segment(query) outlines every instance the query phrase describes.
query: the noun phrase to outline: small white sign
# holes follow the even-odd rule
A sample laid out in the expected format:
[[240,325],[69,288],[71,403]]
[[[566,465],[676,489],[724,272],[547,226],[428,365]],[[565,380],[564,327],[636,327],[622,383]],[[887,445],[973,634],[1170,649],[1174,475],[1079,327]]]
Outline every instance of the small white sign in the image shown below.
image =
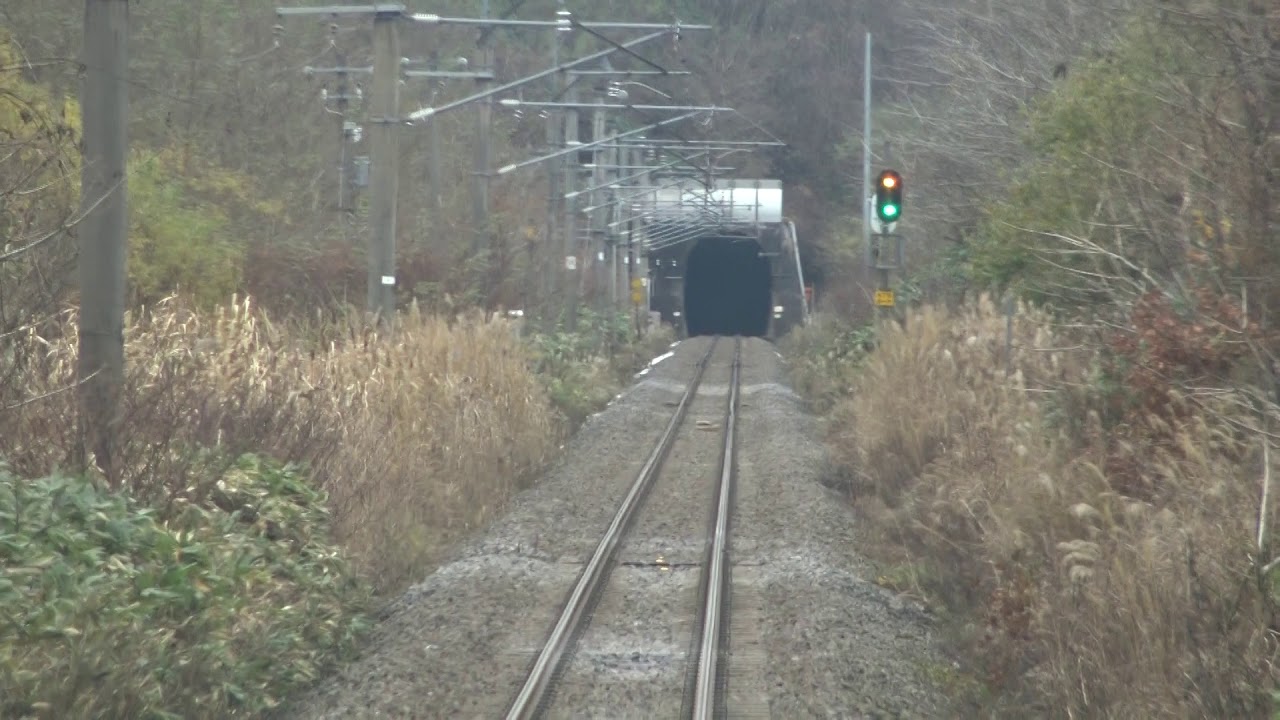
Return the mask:
[[395,283],[395,277],[388,275],[382,275],[381,280],[382,284],[386,286],[393,286]]
[[599,252],[598,251],[597,256],[598,261],[603,262],[605,259],[605,253],[603,252]]
[[577,270],[577,260],[576,256],[569,255],[565,257],[565,265],[566,269],[571,270]]
[[871,225],[871,230],[873,235],[878,235],[887,233],[892,234],[896,228],[897,222],[885,223],[879,220],[878,216],[873,215],[870,217]]

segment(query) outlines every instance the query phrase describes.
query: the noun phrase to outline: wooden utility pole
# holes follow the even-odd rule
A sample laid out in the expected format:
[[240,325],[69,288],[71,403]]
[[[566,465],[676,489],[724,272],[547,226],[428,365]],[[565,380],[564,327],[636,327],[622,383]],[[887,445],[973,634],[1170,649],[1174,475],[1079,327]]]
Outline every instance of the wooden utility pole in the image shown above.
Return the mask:
[[376,12],[374,23],[374,64],[370,103],[371,109],[369,128],[371,147],[370,210],[372,235],[368,256],[368,286],[367,309],[383,322],[391,322],[395,312],[397,202],[399,174],[399,90],[401,75],[401,57],[398,39],[398,22],[402,14],[400,10]]
[[128,222],[126,181],[128,101],[127,86],[129,11],[128,0],[85,0],[83,62],[84,70],[81,100],[83,123],[83,148],[78,270],[80,295],[78,376],[81,407],[80,424],[81,463],[86,470],[90,452],[112,485],[119,482],[117,439],[124,374],[123,320],[126,289],[126,259]]

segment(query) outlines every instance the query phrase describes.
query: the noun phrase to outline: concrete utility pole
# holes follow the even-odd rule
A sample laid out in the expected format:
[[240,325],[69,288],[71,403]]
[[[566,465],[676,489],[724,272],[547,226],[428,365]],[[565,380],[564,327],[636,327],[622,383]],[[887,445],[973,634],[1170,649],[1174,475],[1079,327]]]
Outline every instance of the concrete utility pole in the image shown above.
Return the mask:
[[[352,99],[360,99],[359,89],[353,94],[349,82],[352,73],[369,72],[370,68],[355,68],[348,66],[347,54],[336,46],[337,24],[330,24],[330,41],[335,51],[335,67],[317,67],[307,66],[302,70],[308,75],[336,75],[336,91],[330,94],[327,86],[322,92],[322,102],[325,111],[337,117],[338,137],[335,147],[336,197],[334,208],[339,214],[342,238],[346,241],[350,238],[350,217],[354,212],[354,193],[355,183],[352,159],[348,154],[356,137],[356,124],[348,119]],[[329,109],[330,100],[334,103],[336,109]]]
[[370,208],[372,235],[368,256],[368,285],[367,308],[383,322],[391,322],[395,311],[397,205],[400,155],[398,131],[400,123],[399,94],[401,75],[401,58],[397,26],[403,9],[375,13],[373,33],[374,61],[371,94],[370,132],[371,148]]
[[863,225],[865,281],[869,284],[873,267],[873,257],[871,223],[872,206],[871,175],[872,101],[872,37],[869,31],[865,35],[864,80],[863,106],[864,112],[863,155],[863,179],[861,191],[863,198],[862,209]]
[[117,431],[121,419],[120,402],[124,378],[123,322],[126,288],[127,232],[128,66],[129,0],[85,0],[83,59],[85,71],[81,93],[83,124],[83,154],[78,269],[80,296],[78,373],[80,404],[80,461],[86,467],[91,452],[111,485],[118,484]]
[[343,242],[349,242],[355,210],[355,181],[351,153],[352,143],[355,139],[355,123],[348,119],[352,99],[359,96],[354,94],[350,85],[350,71],[347,54],[339,49],[335,54],[337,85],[336,99],[339,133],[336,163],[337,175],[337,209]]
[[[367,252],[367,310],[382,322],[390,322],[395,313],[396,260],[396,218],[400,159],[398,129],[404,122],[399,115],[399,89],[402,75],[397,23],[405,19],[404,4],[379,3],[371,5],[346,5],[303,7],[277,7],[277,16],[373,16],[374,64],[372,68],[338,68],[337,72],[372,72],[372,78],[367,125],[371,144],[369,193],[371,234]],[[335,72],[335,69],[309,69],[313,72]]]
[[[636,223],[633,215],[628,222],[629,243],[632,247],[632,299],[636,315],[637,338],[649,327],[649,314],[653,283],[648,249],[645,242],[647,238],[642,232],[639,243],[635,242]],[[627,150],[628,158],[627,164],[636,166],[647,165],[644,150],[637,146]],[[648,188],[653,185],[653,172],[646,169],[637,184]],[[637,292],[635,280],[640,280],[643,292]],[[642,295],[640,302],[636,302],[638,295]]]
[[[563,256],[567,259],[573,257],[574,267],[570,269],[564,291],[565,317],[569,332],[576,331],[579,297],[583,290],[589,273],[590,257],[583,257],[581,262],[577,261],[581,244],[577,236],[578,228],[576,213],[577,202],[576,198],[564,200]],[[577,152],[571,152],[563,160],[563,186],[557,190],[562,198],[576,190],[580,170]],[[579,116],[577,110],[570,109],[565,113],[563,142],[566,150],[572,150],[580,144],[579,133]],[[569,102],[577,103],[579,93],[576,84],[569,84],[568,91]]]
[[[339,139],[336,162],[338,191],[337,196],[337,210],[341,213],[345,213],[347,206],[348,175],[347,166],[348,136],[346,124],[349,106],[349,93],[347,63],[346,54],[338,50],[335,55],[335,60],[337,68],[337,91],[336,102],[338,119]],[[346,224],[344,220],[343,225],[343,234],[346,235]]]
[[[429,193],[429,207],[435,211],[439,211],[443,204],[443,172],[439,118],[432,118],[428,123],[428,153],[427,164]],[[440,71],[438,50],[432,50],[429,63],[429,71]],[[433,104],[435,97],[445,82],[438,79],[432,86],[430,94]]]
[[338,140],[334,165],[337,175],[337,195],[335,203],[335,208],[340,214],[345,205],[345,191],[344,180],[345,176],[346,132],[345,128],[347,105],[345,97],[346,93],[348,76],[344,59],[344,53],[336,51],[335,56],[337,83],[337,91],[334,98],[337,110],[327,110],[327,87],[322,93],[322,99],[326,106],[326,111],[331,112],[336,116],[336,123],[338,127]]
[[[596,212],[588,217],[589,237],[586,254],[591,263],[596,296],[596,308],[604,313],[611,309],[612,290],[606,295],[607,273],[613,266],[600,256],[606,251],[604,239],[607,219],[606,213]],[[617,164],[608,162],[608,149],[597,147],[592,150],[592,170],[590,174],[590,183],[593,188],[598,188],[603,185],[606,178],[614,173],[613,169],[603,166]],[[592,111],[592,141],[597,141],[605,137],[607,118],[606,112],[603,108],[604,100],[603,94],[597,87],[596,92],[596,103],[599,107]],[[593,189],[589,196],[592,207],[598,205],[601,194],[600,189]]]
[[[554,161],[547,164],[548,197],[546,235],[547,260],[550,266],[543,279],[544,284],[539,300],[545,314],[545,330],[555,329],[556,314],[547,310],[554,306],[554,294],[562,284],[561,279],[567,273],[564,264],[568,261],[559,250],[559,223],[560,209],[563,205],[561,175],[561,163]],[[546,110],[546,143],[549,148],[559,148],[563,137],[561,129],[562,116],[555,111]],[[559,66],[561,34],[556,31],[551,40],[551,55],[552,67]],[[563,80],[561,74],[554,74],[550,83],[553,96],[558,97],[562,91]]]
[[[493,98],[487,97],[477,103],[476,131],[473,140],[473,171],[471,187],[472,221],[473,236],[471,250],[474,255],[488,250],[490,225],[489,212],[490,167],[492,160],[492,120]],[[477,44],[477,70],[494,72],[494,57],[490,36],[493,26],[482,26]],[[483,93],[491,79],[477,76],[474,89],[476,94]],[[491,13],[489,0],[483,0],[482,13],[484,18],[489,18]]]

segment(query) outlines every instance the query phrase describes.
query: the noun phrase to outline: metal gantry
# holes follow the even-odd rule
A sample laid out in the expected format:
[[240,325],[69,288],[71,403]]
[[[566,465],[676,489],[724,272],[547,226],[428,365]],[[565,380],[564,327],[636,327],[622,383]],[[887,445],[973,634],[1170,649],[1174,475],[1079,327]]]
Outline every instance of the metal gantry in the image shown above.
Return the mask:
[[[586,267],[576,282],[565,274],[580,256],[597,269],[597,287],[608,286],[605,305],[619,308],[620,254],[627,284],[634,286],[644,252],[680,243],[734,219],[718,209],[713,184],[729,170],[720,163],[729,154],[782,145],[777,139],[759,140],[684,138],[675,126],[721,114],[743,117],[731,107],[685,103],[649,83],[663,77],[690,75],[688,70],[669,70],[643,53],[644,47],[659,40],[712,29],[708,24],[578,21],[560,0],[554,19],[493,18],[485,0],[482,17],[460,17],[410,12],[400,3],[277,8],[277,15],[368,18],[373,20],[373,66],[350,66],[341,54],[335,67],[307,67],[309,74],[337,74],[344,104],[338,109],[345,119],[340,157],[339,206],[345,205],[349,133],[355,125],[345,121],[348,77],[372,75],[364,125],[371,141],[369,271],[368,309],[384,320],[394,314],[396,285],[395,246],[399,154],[396,133],[421,126],[433,133],[439,116],[469,106],[479,106],[472,176],[473,252],[481,252],[488,223],[490,179],[545,164],[550,182],[546,240],[549,247],[560,244],[566,268],[541,275],[560,284],[571,322],[586,281]],[[480,61],[475,69],[412,68],[399,51],[401,27],[480,27]],[[493,108],[536,109],[548,119],[547,152],[492,169],[491,125]],[[493,73],[491,32],[502,29],[556,32],[550,67],[517,79],[501,81]],[[428,106],[406,113],[401,112],[400,79],[472,80],[473,92],[461,98],[437,103],[433,95]],[[574,59],[561,59],[563,39],[580,32],[607,46]],[[631,102],[626,87],[638,86],[667,100],[661,104]],[[525,99],[522,93],[542,82],[551,82],[550,99]],[[577,114],[591,112],[591,138],[577,138]],[[578,81],[594,78],[605,82],[592,88],[594,97],[582,99]],[[679,187],[682,193],[675,203],[659,198],[659,193]],[[620,40],[607,34],[618,31],[642,32],[641,36]],[[618,56],[638,66],[615,68],[609,61]],[[434,170],[432,192],[438,194],[442,180]],[[590,162],[572,162],[575,153],[590,154]],[[692,187],[701,187],[701,199],[689,192]],[[429,151],[436,156],[440,148],[432,143]],[[684,220],[681,229],[665,226]],[[655,131],[670,137],[650,138]]]

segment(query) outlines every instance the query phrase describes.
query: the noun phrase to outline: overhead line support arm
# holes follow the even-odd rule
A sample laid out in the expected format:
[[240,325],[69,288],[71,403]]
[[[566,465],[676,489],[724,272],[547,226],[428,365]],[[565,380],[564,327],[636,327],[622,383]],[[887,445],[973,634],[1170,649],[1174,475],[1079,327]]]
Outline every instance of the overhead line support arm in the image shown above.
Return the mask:
[[557,158],[572,153],[614,141],[620,138],[644,132],[687,119],[700,114],[700,110],[679,115],[662,121],[587,143],[577,144],[553,153],[518,163],[511,164],[498,169],[497,174],[506,174],[520,168],[530,165]]
[[[523,86],[578,66],[590,63],[618,52],[618,48],[609,48],[583,57],[577,60],[559,64],[554,67],[471,96],[438,107],[421,109],[410,114],[407,119],[411,124],[428,117],[461,107],[478,100]],[[624,43],[628,47],[634,47],[665,36],[670,33],[671,29],[664,29]]]

